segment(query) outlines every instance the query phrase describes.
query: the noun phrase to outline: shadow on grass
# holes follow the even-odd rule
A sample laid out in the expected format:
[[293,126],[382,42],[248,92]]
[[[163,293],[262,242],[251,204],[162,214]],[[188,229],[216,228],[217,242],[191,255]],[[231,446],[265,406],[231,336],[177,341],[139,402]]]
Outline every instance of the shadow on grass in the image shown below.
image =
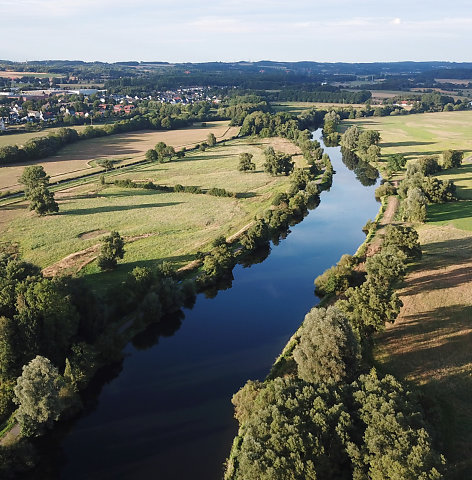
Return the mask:
[[446,222],[459,219],[470,218],[472,217],[472,201],[468,200],[462,200],[464,201],[453,202],[442,204],[432,204],[427,207],[427,218],[428,222]]
[[[470,395],[472,391],[471,358],[470,346],[472,342],[472,305],[454,305],[404,317],[404,322],[378,335],[376,343],[382,344],[389,357],[382,365],[382,370],[393,373],[401,378],[407,377],[420,379],[421,389],[426,393],[426,397],[437,401],[441,411],[437,413],[435,427],[441,431],[442,447],[453,467],[452,470],[461,469],[464,462],[470,464],[470,452],[472,448],[472,410],[470,406]],[[467,476],[454,476],[450,478],[471,478]]]
[[152,208],[172,206],[181,204],[183,202],[168,202],[166,203],[149,203],[137,205],[129,205],[123,206],[119,205],[115,206],[107,206],[90,208],[78,209],[74,209],[63,212],[59,212],[59,215],[90,215],[100,213],[106,213],[118,211],[125,211]]
[[435,143],[433,142],[426,142],[410,141],[407,141],[403,142],[394,142],[380,143],[381,148],[396,147],[412,146],[423,145],[432,145]]
[[236,194],[236,198],[252,198],[260,195],[254,192],[242,192]]
[[[438,290],[444,289],[445,287],[452,288],[471,281],[472,279],[472,274],[469,267],[464,267],[453,270],[420,277],[414,280],[410,279],[408,283],[408,288],[401,294],[405,296],[415,295],[425,291]],[[448,263],[446,260],[444,267]]]

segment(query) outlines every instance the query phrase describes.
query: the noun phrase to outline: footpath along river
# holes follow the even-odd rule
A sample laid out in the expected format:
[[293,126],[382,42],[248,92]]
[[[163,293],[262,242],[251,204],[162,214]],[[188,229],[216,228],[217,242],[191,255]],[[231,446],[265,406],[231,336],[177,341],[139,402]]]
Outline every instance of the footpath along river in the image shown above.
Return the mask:
[[[248,268],[237,265],[232,288],[220,292],[212,300],[200,294],[193,309],[187,310],[181,326],[172,336],[160,336],[156,344],[151,334],[142,338],[138,346],[129,344],[120,374],[104,385],[92,408],[88,408],[64,436],[56,455],[58,477],[65,479],[97,479],[221,480],[223,473],[223,463],[229,452],[237,427],[230,398],[249,379],[263,379],[285,344],[301,323],[305,314],[318,300],[314,295],[313,279],[338,261],[343,253],[354,253],[365,237],[361,229],[368,219],[376,216],[379,206],[374,197],[375,185],[363,186],[354,173],[343,164],[339,147],[326,148],[336,172],[330,191],[322,193],[320,205],[299,224],[291,228],[289,236],[272,249],[267,259]],[[321,142],[321,130],[316,130],[313,137]]]

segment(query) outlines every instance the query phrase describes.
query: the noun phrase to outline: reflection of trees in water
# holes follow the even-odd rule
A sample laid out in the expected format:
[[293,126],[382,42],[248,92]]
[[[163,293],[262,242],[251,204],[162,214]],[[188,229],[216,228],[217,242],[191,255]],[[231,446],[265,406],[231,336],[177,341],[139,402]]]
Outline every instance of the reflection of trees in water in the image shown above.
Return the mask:
[[182,310],[178,310],[172,314],[163,317],[157,322],[152,323],[146,327],[143,331],[137,334],[132,340],[132,345],[138,350],[145,350],[152,347],[158,343],[159,337],[169,337],[175,334],[179,329],[185,316]]
[[360,182],[364,186],[371,186],[375,184],[379,176],[379,171],[368,163],[361,159],[352,151],[343,147],[341,149],[342,156],[342,160],[344,164],[347,168],[355,173],[356,177]]
[[215,284],[208,287],[204,290],[205,297],[210,299],[215,298],[220,290],[226,290],[232,287],[232,283],[234,279],[232,272],[229,272],[218,280]]
[[245,268],[247,268],[255,264],[261,263],[269,256],[271,249],[270,244],[268,241],[267,244],[256,249],[255,251],[245,254],[239,263]]
[[58,480],[62,477],[61,472],[67,462],[67,457],[64,451],[63,444],[69,433],[76,427],[76,423],[82,418],[94,412],[97,408],[99,404],[99,398],[104,387],[120,375],[123,369],[123,360],[122,359],[99,369],[87,387],[87,388],[79,392],[83,407],[75,416],[67,420],[63,420],[55,425],[54,429],[43,436],[30,440],[30,443],[33,448],[31,455],[40,461],[31,472],[25,472],[21,474],[21,478],[25,480],[36,480],[41,479]]

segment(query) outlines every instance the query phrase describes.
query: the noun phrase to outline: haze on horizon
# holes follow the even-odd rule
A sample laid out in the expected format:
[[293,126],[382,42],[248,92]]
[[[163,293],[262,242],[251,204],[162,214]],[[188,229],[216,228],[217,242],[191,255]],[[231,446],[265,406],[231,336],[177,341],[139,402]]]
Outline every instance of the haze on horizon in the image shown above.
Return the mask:
[[187,62],[256,60],[350,62],[396,61],[472,61],[472,10],[467,0],[453,0],[446,2],[417,1],[339,0],[324,1],[314,0],[271,1],[263,0],[190,1],[152,0],[69,0],[3,0],[0,4],[3,40],[0,45],[0,59],[20,61],[55,59],[115,61],[152,61]]

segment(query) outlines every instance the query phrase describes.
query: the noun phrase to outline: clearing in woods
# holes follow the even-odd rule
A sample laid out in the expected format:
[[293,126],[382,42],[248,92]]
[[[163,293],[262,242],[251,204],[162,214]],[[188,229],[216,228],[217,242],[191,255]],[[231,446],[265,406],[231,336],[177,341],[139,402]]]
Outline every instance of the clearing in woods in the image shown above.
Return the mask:
[[[55,193],[60,209],[58,214],[42,217],[27,211],[25,202],[11,205],[5,220],[0,222],[0,241],[17,244],[24,259],[37,264],[43,268],[53,266],[70,255],[93,247],[108,232],[116,230],[124,237],[132,237],[134,241],[126,244],[126,255],[116,271],[106,274],[99,272],[95,261],[89,264],[83,255],[78,255],[76,263],[67,260],[68,273],[74,273],[83,265],[81,272],[97,289],[103,290],[108,285],[124,278],[134,267],[167,260],[178,269],[194,259],[197,251],[206,249],[218,235],[230,236],[252,221],[255,215],[269,208],[273,194],[287,189],[289,178],[284,176],[272,177],[263,171],[264,149],[269,143],[277,150],[295,154],[301,153],[290,141],[278,138],[264,139],[243,138],[231,140],[206,150],[188,152],[183,159],[175,159],[170,162],[137,165],[127,172],[113,171],[106,175],[107,185],[103,185],[96,179],[85,184],[63,189]],[[139,188],[122,188],[112,184],[113,180],[125,178],[135,181],[152,181],[157,184],[170,185],[198,186],[204,189],[216,187],[240,194],[237,198],[185,193],[167,193]],[[238,172],[239,154],[244,152],[253,153],[257,171],[248,173]],[[298,165],[304,165],[303,156],[298,155],[294,158]],[[89,254],[96,255],[95,249],[91,248]]]
[[87,140],[80,141],[65,147],[56,155],[37,161],[20,163],[0,168],[0,191],[13,190],[18,190],[20,186],[17,181],[25,166],[39,164],[44,166],[45,170],[51,177],[50,183],[88,173],[98,172],[102,169],[94,163],[98,160],[110,159],[119,164],[133,163],[144,158],[145,152],[161,141],[178,149],[185,147],[190,148],[201,142],[205,141],[210,132],[215,134],[217,140],[227,139],[238,134],[240,127],[229,127],[227,121],[209,122],[203,128],[200,123],[190,128],[166,131],[157,131],[147,130],[118,134]]

